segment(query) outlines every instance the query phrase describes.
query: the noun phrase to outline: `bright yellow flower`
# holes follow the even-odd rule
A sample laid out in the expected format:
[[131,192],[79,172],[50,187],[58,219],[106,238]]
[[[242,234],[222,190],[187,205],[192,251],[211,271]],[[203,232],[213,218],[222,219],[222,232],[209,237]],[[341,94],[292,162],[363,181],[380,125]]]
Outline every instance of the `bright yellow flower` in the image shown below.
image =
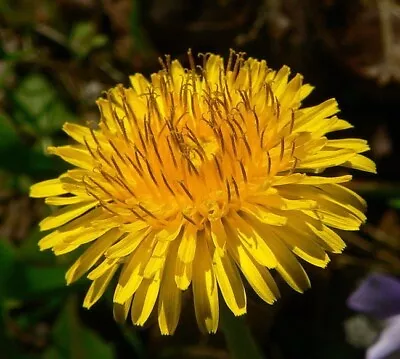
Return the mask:
[[189,52],[190,69],[185,69],[178,61],[167,58],[162,70],[152,75],[149,82],[140,73],[130,77],[132,87],[126,88],[120,85],[108,91],[107,97],[97,100],[102,118],[96,129],[66,122],[63,130],[79,144],[49,148],[49,152],[59,156],[76,167],[57,178],[36,184],[31,189],[31,197],[46,197],[46,204],[63,207],[39,223],[42,231],[53,230],[38,243],[42,250],[51,248],[57,256],[69,252],[83,245],[88,247],[66,274],[67,282],[72,283],[89,271],[87,276],[92,282],[83,304],[88,309],[101,297],[113,276],[119,271],[114,297],[114,313],[117,320],[126,320],[129,310],[134,325],[144,325],[156,305],[161,334],[172,334],[177,326],[181,309],[182,292],[192,289],[197,322],[202,330],[210,332],[217,331],[219,314],[219,294],[236,316],[246,314],[246,293],[243,278],[266,303],[274,303],[280,295],[270,270],[277,271],[294,290],[302,292],[310,286],[309,278],[296,257],[323,268],[330,261],[326,252],[340,253],[346,245],[332,229],[357,230],[365,220],[363,199],[341,184],[351,180],[351,176],[323,177],[317,175],[328,167],[342,166],[375,173],[375,164],[361,154],[369,149],[366,141],[358,139],[327,139],[327,133],[352,127],[349,123],[335,116],[339,110],[334,98],[313,107],[301,108],[301,102],[312,90],[311,85],[303,85],[302,76],[298,74],[289,80],[290,69],[284,66],[277,72],[268,68],[266,62],[232,53],[226,66],[219,55],[203,55],[203,67],[196,67]]

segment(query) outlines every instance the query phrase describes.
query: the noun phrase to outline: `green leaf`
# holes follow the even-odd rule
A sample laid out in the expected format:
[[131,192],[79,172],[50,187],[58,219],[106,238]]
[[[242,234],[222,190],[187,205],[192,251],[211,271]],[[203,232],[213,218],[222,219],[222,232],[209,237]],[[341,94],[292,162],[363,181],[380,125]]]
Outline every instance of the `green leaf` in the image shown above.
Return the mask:
[[103,46],[107,43],[108,39],[105,35],[96,34],[96,29],[95,25],[91,22],[81,22],[75,25],[71,33],[70,40],[70,45],[71,49],[75,54],[79,58],[85,58],[93,49],[98,48]]
[[[66,296],[61,296],[50,295],[50,296],[41,298],[40,303],[34,309],[22,311],[20,315],[14,315],[13,319],[17,325],[19,329],[23,331],[27,331],[34,327],[41,322],[48,320],[48,318],[55,317],[59,313],[60,309],[65,301]],[[15,303],[9,302],[7,307],[12,308],[13,304],[19,306],[24,303]]]
[[15,263],[15,253],[14,249],[11,244],[7,242],[6,238],[0,238],[0,302],[5,296],[5,292],[7,283],[11,275],[12,269]]
[[99,48],[107,44],[108,40],[108,38],[104,35],[99,35],[101,34],[94,36],[93,40],[92,41],[92,49]]
[[63,123],[67,121],[74,121],[74,116],[68,110],[59,97],[56,90],[46,77],[40,74],[33,74],[24,78],[16,90],[11,95],[14,105],[13,119],[20,125],[22,130],[38,137],[49,135],[61,129]]
[[61,130],[62,126],[65,122],[73,122],[76,120],[74,116],[68,110],[66,106],[59,100],[55,98],[52,102],[50,102],[41,115],[37,118],[37,126],[40,132],[40,136],[50,135],[56,132]]
[[27,175],[34,179],[41,180],[45,178],[58,176],[61,172],[66,170],[67,164],[57,157],[52,156],[48,156],[37,150],[33,150],[27,146],[21,143],[15,143],[6,147],[0,147],[0,158],[1,168],[16,175]]
[[400,194],[400,186],[396,183],[377,181],[353,181],[349,184],[349,188],[366,198],[388,199],[393,198],[399,198]]
[[15,98],[18,102],[20,106],[24,108],[30,115],[35,116],[39,116],[45,111],[49,104],[53,101],[56,96],[56,91],[49,82],[43,75],[39,74],[33,74],[28,76],[24,77],[20,84],[14,93]]
[[[67,168],[67,165],[60,159],[54,156],[45,155],[41,149],[32,148],[23,143],[16,129],[7,115],[0,113],[0,168],[15,175],[27,175],[36,179],[41,179],[52,176],[56,176]],[[59,118],[65,119],[66,117],[60,113]],[[46,119],[50,114],[45,114]]]
[[389,201],[390,206],[396,209],[400,209],[400,198],[396,198]]
[[130,25],[131,35],[133,39],[136,52],[140,53],[141,56],[148,57],[152,56],[155,52],[153,47],[147,35],[143,29],[142,22],[140,7],[142,1],[134,0],[132,2],[132,9],[130,17]]
[[31,232],[25,239],[17,250],[18,260],[22,262],[36,265],[55,265],[57,257],[50,251],[40,251],[38,245],[39,240],[43,237],[43,235],[38,228],[34,228]]
[[8,348],[8,352],[12,351],[16,348],[12,348],[11,342],[7,332],[7,328],[5,320],[6,314],[5,302],[6,300],[6,289],[7,283],[11,275],[12,271],[15,261],[15,252],[13,248],[10,243],[9,244],[5,238],[0,238],[0,348]]
[[260,359],[265,358],[258,347],[251,333],[250,329],[247,325],[243,317],[235,317],[231,311],[224,302],[220,305],[221,324],[222,328],[228,348],[232,358],[237,359],[245,359],[249,358],[256,359]]
[[75,297],[70,297],[67,302],[54,327],[53,336],[54,347],[49,350],[44,357],[47,359],[60,358],[83,359],[89,358],[104,359],[110,359],[114,358],[114,351],[112,345],[102,340],[96,333],[82,325],[79,319],[78,314],[77,302]]
[[45,295],[67,290],[66,283],[64,278],[67,267],[65,266],[51,266],[43,267],[24,264],[26,263],[19,262],[14,268],[7,283],[6,289],[6,293],[9,298],[20,300],[39,298]]
[[59,353],[58,352],[56,348],[52,347],[50,348],[44,352],[43,357],[43,359],[60,359]]
[[0,67],[0,90],[4,90],[7,85],[7,80],[11,78],[14,74],[14,65],[11,61],[7,61],[7,55],[3,53],[2,54],[1,47],[0,48],[0,58],[4,58],[6,60],[2,63],[3,68]]
[[1,137],[0,146],[0,151],[10,146],[14,145],[20,141],[19,136],[9,117],[6,114],[0,113],[0,139]]

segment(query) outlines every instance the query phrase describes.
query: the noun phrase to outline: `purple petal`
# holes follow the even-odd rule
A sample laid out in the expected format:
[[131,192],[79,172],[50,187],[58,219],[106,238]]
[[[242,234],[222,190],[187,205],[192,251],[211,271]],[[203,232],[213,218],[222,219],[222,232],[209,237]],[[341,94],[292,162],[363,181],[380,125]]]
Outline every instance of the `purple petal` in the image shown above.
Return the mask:
[[373,346],[368,349],[366,359],[383,359],[388,358],[388,356],[397,352],[400,351],[400,315],[388,319],[387,324],[385,328],[382,332],[377,342]]
[[352,293],[348,299],[347,304],[351,309],[374,316],[380,319],[384,319],[397,314],[400,314],[400,281],[393,277],[388,275],[378,274],[372,274],[364,280],[356,291]]

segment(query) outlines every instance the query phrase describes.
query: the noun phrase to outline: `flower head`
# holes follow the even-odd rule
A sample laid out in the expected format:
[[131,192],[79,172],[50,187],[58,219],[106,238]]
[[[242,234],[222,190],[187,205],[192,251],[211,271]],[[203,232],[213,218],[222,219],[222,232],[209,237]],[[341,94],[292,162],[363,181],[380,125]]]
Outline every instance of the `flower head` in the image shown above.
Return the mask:
[[352,176],[322,177],[317,174],[330,167],[341,166],[374,172],[374,163],[359,153],[369,150],[367,142],[359,139],[327,139],[327,133],[352,127],[349,123],[335,116],[339,109],[334,98],[314,107],[301,108],[301,102],[313,88],[302,83],[302,76],[298,74],[289,80],[290,69],[285,66],[278,71],[271,70],[266,63],[232,52],[226,65],[220,56],[209,54],[203,56],[203,67],[196,66],[189,51],[190,68],[186,69],[176,60],[162,62],[162,70],[152,75],[149,81],[139,74],[130,77],[131,87],[118,86],[108,91],[107,96],[97,101],[102,118],[96,129],[66,122],[64,129],[78,144],[49,148],[49,152],[59,156],[76,167],[57,178],[32,185],[31,197],[45,197],[49,205],[64,206],[40,223],[41,230],[54,230],[38,243],[42,250],[51,248],[57,256],[83,246],[88,248],[65,275],[69,284],[86,274],[92,282],[83,304],[89,308],[100,298],[114,275],[119,272],[114,296],[115,318],[125,320],[129,312],[134,324],[143,325],[153,310],[157,310],[159,327],[163,334],[173,334],[179,320],[182,292],[192,288],[197,322],[204,331],[217,331],[219,312],[219,293],[235,316],[246,313],[246,293],[243,278],[265,302],[274,303],[280,293],[270,271],[275,269],[294,290],[301,292],[311,286],[308,277],[297,257],[323,268],[330,261],[326,252],[340,253],[346,245],[332,229],[357,230],[364,221],[364,200],[341,184],[350,180]]

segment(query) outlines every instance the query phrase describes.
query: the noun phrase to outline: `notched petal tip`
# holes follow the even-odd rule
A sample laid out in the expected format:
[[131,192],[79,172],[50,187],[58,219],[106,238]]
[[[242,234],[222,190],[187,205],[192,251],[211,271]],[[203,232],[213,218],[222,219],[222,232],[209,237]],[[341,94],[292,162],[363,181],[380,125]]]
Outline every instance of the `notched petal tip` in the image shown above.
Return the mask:
[[59,178],[54,178],[56,179],[52,179],[44,181],[34,184],[30,187],[30,197],[35,198],[43,198],[45,197],[61,195],[66,193],[68,192],[64,189],[62,184]]

